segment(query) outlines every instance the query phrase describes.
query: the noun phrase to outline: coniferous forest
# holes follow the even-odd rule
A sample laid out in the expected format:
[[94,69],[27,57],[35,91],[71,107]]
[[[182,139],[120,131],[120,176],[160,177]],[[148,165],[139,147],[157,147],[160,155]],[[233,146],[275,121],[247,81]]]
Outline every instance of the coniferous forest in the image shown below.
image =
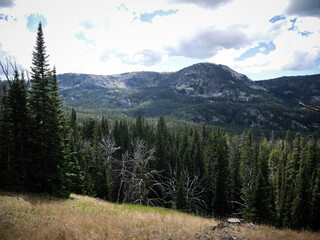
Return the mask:
[[0,187],[7,190],[46,193],[54,196],[68,198],[71,192],[87,195],[119,203],[128,203],[164,207],[204,216],[224,218],[230,216],[240,217],[255,222],[296,229],[320,230],[320,140],[305,137],[299,133],[288,132],[284,139],[253,136],[251,129],[241,135],[231,136],[219,129],[204,125],[200,127],[191,125],[181,126],[182,130],[168,128],[164,117],[159,118],[157,124],[152,124],[140,116],[133,122],[122,119],[110,121],[106,115],[98,119],[88,118],[80,122],[74,109],[69,115],[62,110],[62,101],[59,96],[57,79],[55,69],[50,69],[41,23],[39,24],[36,44],[33,54],[30,79],[12,64],[13,74],[1,91],[0,118]]

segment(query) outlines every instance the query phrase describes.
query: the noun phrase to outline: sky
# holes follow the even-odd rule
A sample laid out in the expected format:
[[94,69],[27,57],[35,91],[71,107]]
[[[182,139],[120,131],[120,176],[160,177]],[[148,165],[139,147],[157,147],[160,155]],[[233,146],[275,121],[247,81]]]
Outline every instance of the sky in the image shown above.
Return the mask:
[[46,46],[50,65],[56,67],[58,73],[116,74],[134,71],[146,71],[169,72],[176,71],[196,63],[207,62],[226,65],[238,72],[246,75],[253,80],[269,79],[283,76],[320,74],[320,0],[89,0],[0,0],[0,62],[8,58],[24,69],[30,69],[35,42],[38,23],[42,22]]

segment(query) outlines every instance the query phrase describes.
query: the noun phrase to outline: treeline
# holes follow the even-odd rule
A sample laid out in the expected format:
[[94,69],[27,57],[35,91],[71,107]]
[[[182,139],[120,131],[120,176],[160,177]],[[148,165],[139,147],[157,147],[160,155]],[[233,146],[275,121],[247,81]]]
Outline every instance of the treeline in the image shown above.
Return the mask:
[[41,25],[39,25],[36,46],[33,56],[30,89],[28,87],[23,73],[13,65],[14,75],[8,82],[8,87],[4,87],[1,93],[0,110],[0,187],[6,189],[46,193],[61,197],[68,197],[71,192],[88,195],[115,202],[167,207],[205,216],[223,217],[232,216],[242,217],[254,222],[270,224],[287,228],[320,230],[320,142],[313,139],[305,139],[299,132],[293,137],[289,131],[284,139],[267,139],[263,135],[259,141],[253,141],[252,131],[245,132],[240,136],[230,136],[219,129],[206,126],[186,126],[181,130],[168,128],[164,117],[159,118],[157,124],[150,124],[140,116],[133,123],[123,120],[109,121],[105,116],[98,120],[90,118],[78,123],[76,112],[72,110],[70,118],[66,118],[61,108],[55,71],[48,68],[47,58]]
[[251,130],[239,136],[232,137],[218,129],[213,129],[205,124],[201,127],[185,127],[183,131],[168,129],[164,118],[160,117],[156,126],[150,125],[140,115],[132,125],[124,120],[116,121],[112,124],[104,117],[100,120],[88,119],[81,124],[76,122],[76,113],[72,111],[71,124],[77,148],[77,159],[79,163],[79,176],[83,179],[81,187],[73,190],[81,193],[121,203],[135,203],[173,208],[202,215],[219,217],[238,216],[259,223],[266,223],[278,226],[299,229],[311,228],[319,231],[320,209],[320,142],[313,139],[307,141],[299,132],[294,136],[288,131],[285,139],[269,140],[262,136],[259,142],[254,142]]

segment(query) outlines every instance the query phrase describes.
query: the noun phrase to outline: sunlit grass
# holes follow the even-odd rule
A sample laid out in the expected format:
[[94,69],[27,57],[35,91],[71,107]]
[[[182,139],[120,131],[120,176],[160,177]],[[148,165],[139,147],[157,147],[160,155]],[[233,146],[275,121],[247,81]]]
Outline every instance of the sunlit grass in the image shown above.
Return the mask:
[[181,213],[171,210],[161,208],[143,207],[137,205],[121,204],[115,204],[92,198],[73,194],[70,199],[66,200],[57,199],[46,196],[40,196],[28,194],[17,194],[0,193],[0,239],[187,239],[196,239],[197,234],[203,235],[207,235],[216,239],[220,239],[221,234],[240,237],[247,239],[320,239],[320,235],[312,232],[298,232],[287,230],[280,230],[270,227],[260,226],[256,229],[244,226],[235,228],[228,227],[228,235],[224,231],[227,229],[223,229],[212,231],[208,230],[212,226],[218,225],[216,220],[203,218]]

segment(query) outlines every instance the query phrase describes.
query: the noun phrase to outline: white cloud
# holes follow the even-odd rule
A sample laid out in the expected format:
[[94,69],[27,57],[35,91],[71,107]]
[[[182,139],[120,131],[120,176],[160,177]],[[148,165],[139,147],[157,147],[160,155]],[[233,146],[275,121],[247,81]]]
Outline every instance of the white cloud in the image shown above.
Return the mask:
[[[43,0],[16,0],[15,6],[3,9],[3,13],[18,19],[15,21],[5,21],[0,19],[1,48],[7,55],[14,56],[24,67],[29,68],[36,36],[27,29],[26,17],[31,14],[42,14],[46,19],[48,24],[44,27],[44,32],[50,63],[56,65],[58,73],[69,72],[75,72],[105,74],[144,70],[176,70],[193,62],[208,61],[227,65],[242,73],[254,73],[264,71],[280,71],[284,69],[299,70],[314,67],[314,63],[319,56],[320,28],[320,19],[313,17],[302,17],[296,13],[292,16],[288,15],[290,7],[295,1],[255,0],[220,1],[221,4],[215,5],[214,1],[197,1],[198,7],[193,4],[183,4],[196,2],[189,0],[159,0],[155,1],[145,0],[116,0],[112,1],[96,0],[89,1],[79,0],[57,1]],[[259,53],[242,61],[234,60],[248,50],[259,45],[260,42],[274,42],[276,49],[267,54]],[[139,16],[144,13],[152,13],[160,10],[167,12],[171,9],[177,9],[177,13],[166,16],[155,15],[151,23],[141,22]],[[287,18],[273,23],[268,22],[272,17],[282,15]],[[290,20],[298,16],[294,31],[288,31],[292,24]],[[303,67],[298,65],[299,56],[306,60]],[[304,36],[298,33],[309,33]],[[203,8],[209,4],[211,8]]]
[[320,4],[319,0],[307,0],[303,1],[299,0],[291,0],[290,3],[290,4],[286,10],[287,13],[291,15],[306,16],[311,16],[320,17]]
[[0,0],[0,8],[9,8],[14,6],[14,0]]

